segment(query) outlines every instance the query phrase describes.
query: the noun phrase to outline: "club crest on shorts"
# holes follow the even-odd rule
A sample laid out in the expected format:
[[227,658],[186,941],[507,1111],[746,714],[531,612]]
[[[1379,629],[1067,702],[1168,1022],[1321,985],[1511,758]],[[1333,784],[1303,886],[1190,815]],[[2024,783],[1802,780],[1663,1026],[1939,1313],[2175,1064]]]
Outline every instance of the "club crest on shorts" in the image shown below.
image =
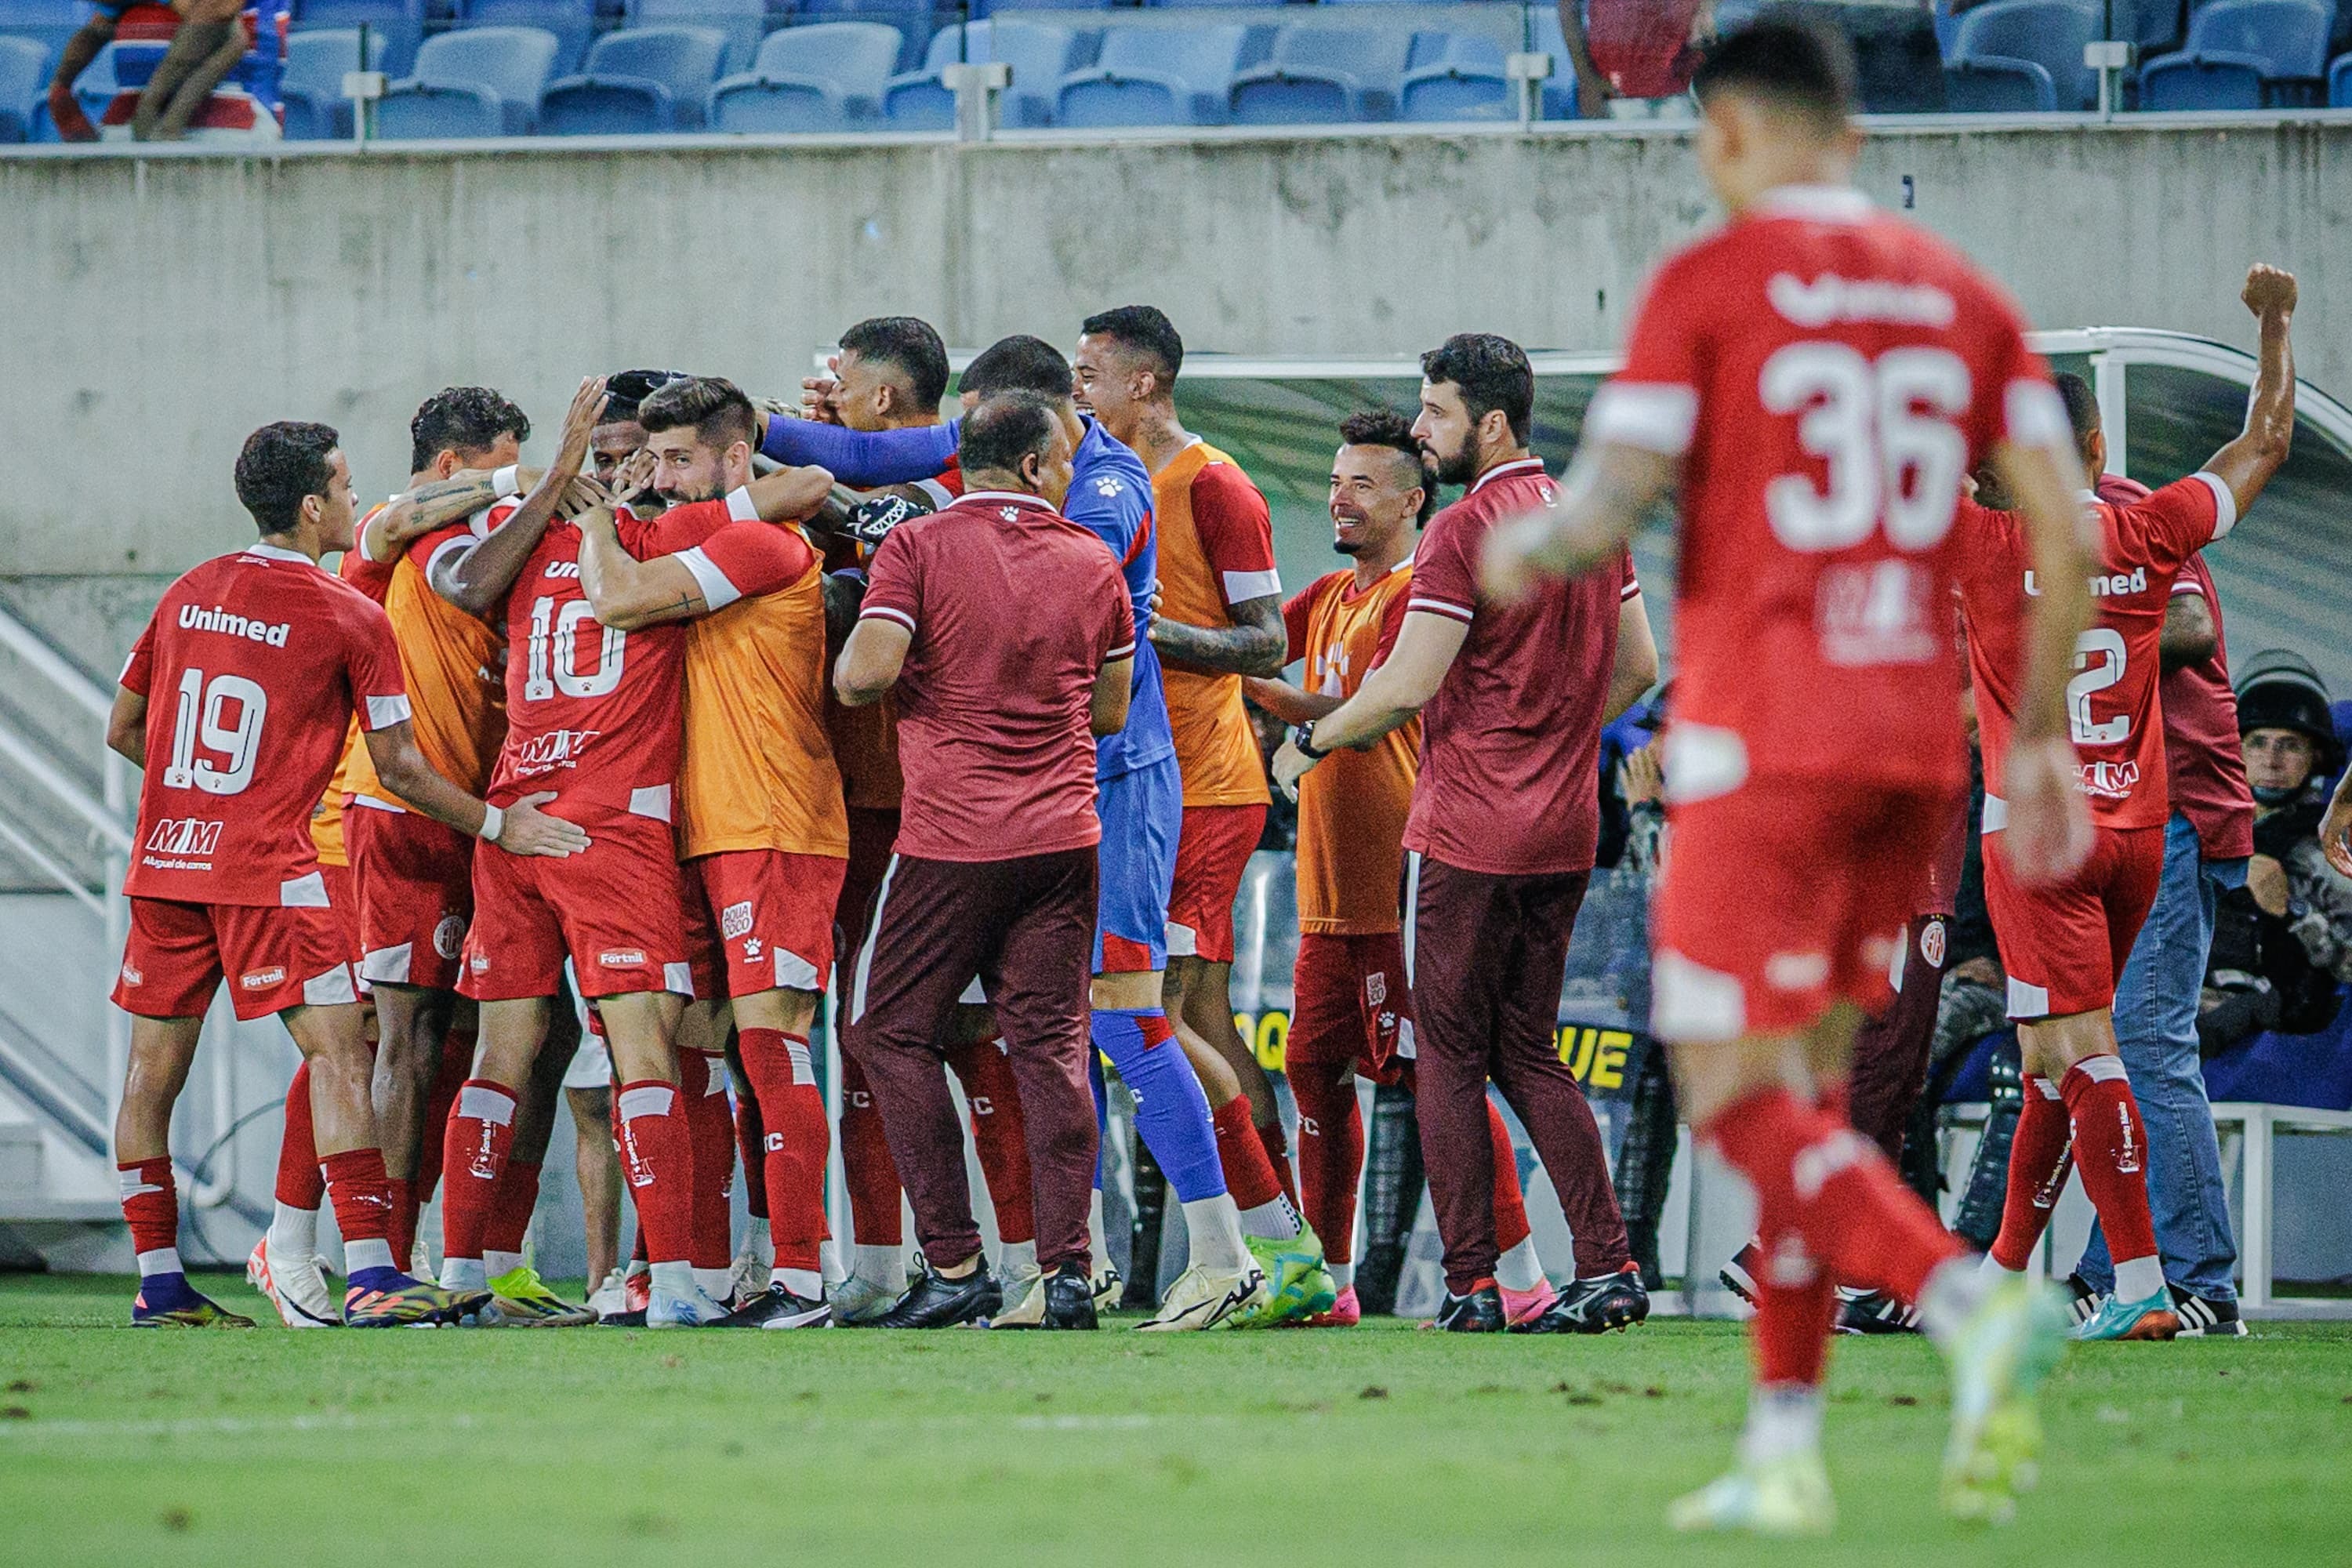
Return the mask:
[[433,933],[433,942],[436,952],[444,959],[456,959],[460,952],[468,924],[463,917],[453,913],[444,916],[437,923]]

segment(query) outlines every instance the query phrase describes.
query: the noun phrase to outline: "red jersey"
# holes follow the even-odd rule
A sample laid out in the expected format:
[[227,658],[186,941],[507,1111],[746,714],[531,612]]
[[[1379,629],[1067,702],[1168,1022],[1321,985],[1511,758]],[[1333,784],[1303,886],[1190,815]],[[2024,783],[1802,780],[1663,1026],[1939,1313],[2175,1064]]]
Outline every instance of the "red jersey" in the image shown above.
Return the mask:
[[[2077,785],[2087,797],[2095,825],[2116,829],[2161,826],[2169,817],[2163,727],[2158,699],[2160,635],[2175,576],[2204,544],[2225,534],[2235,521],[2232,493],[2219,478],[2200,472],[2124,506],[2085,498],[2098,528],[2100,573],[2090,580],[2096,605],[2096,622],[2078,638],[2066,694],[2071,738],[2077,753]],[[2038,593],[2023,529],[2013,515],[1962,502],[1958,521],[1967,546],[1960,583],[1969,627],[1969,661],[1989,789],[1998,789],[2014,722],[2021,671],[2025,599]],[[1983,829],[1990,833],[2006,821],[2006,803],[1988,793]]]
[[337,764],[352,719],[372,731],[409,719],[397,650],[385,613],[366,596],[298,552],[259,543],[198,565],[168,588],[130,656],[120,684],[147,698],[145,767],[135,846],[124,891],[131,896],[212,905],[329,907],[310,826],[312,813]]
[[922,858],[970,862],[1023,858],[1098,844],[1095,745],[1089,721],[1091,690],[1102,665],[1134,654],[1137,629],[1118,563],[1092,532],[1066,521],[1038,496],[989,491],[966,494],[956,504],[887,536],[872,562],[859,619],[880,617],[906,627],[914,637],[895,689],[905,784],[898,852]]
[[2252,854],[2253,804],[2243,764],[2235,699],[2229,674],[2222,611],[2212,580],[2200,554],[2190,556],[2173,584],[2172,596],[2197,595],[2208,605],[2215,634],[2214,650],[2202,660],[2164,672],[2158,685],[2171,805],[2185,816],[2197,834],[2202,857],[2211,861],[2242,858]]
[[1531,458],[1490,468],[1459,500],[1431,518],[1414,556],[1407,610],[1444,616],[1468,625],[1466,640],[1423,710],[1421,766],[1403,840],[1406,847],[1462,869],[1505,875],[1560,874],[1591,869],[1599,839],[1598,752],[1602,711],[1615,658],[1620,605],[1640,592],[1629,553],[1570,581],[1552,581],[1514,604],[1493,602],[1478,587],[1479,562],[1487,534],[1496,522],[1549,507],[1557,493],[1539,459]]
[[1843,188],[1799,187],[1774,192],[1756,209],[1670,258],[1654,278],[1630,337],[1625,367],[1593,400],[1585,436],[1682,458],[1675,691],[1666,766],[1675,799],[1706,798],[1755,777],[1828,778],[1958,791],[1967,782],[1951,609],[1957,544],[1951,529],[1959,482],[2000,441],[2072,447],[2063,410],[2008,297],[1946,244]]

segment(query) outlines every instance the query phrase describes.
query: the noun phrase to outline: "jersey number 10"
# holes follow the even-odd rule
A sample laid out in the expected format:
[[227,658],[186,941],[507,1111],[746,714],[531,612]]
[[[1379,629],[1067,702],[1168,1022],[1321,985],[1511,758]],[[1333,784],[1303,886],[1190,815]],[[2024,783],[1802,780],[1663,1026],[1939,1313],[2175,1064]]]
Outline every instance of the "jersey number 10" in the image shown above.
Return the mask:
[[617,688],[623,674],[626,634],[621,629],[599,626],[598,662],[593,670],[583,673],[577,668],[578,629],[583,622],[593,623],[593,606],[584,600],[572,599],[560,604],[552,597],[541,597],[532,604],[524,696],[529,700],[551,700],[559,692],[577,700],[606,696]]
[[1952,525],[1968,446],[1953,420],[1969,409],[1972,379],[1966,364],[1948,350],[1928,347],[1894,347],[1873,360],[1842,342],[1801,342],[1783,347],[1766,360],[1759,376],[1759,393],[1764,408],[1774,415],[1799,415],[1797,436],[1802,450],[1826,463],[1826,489],[1803,473],[1778,476],[1765,486],[1766,512],[1775,535],[1792,551],[1825,552],[1849,548],[1869,537],[1883,514],[1887,539],[1899,550],[1924,551],[1940,542]]

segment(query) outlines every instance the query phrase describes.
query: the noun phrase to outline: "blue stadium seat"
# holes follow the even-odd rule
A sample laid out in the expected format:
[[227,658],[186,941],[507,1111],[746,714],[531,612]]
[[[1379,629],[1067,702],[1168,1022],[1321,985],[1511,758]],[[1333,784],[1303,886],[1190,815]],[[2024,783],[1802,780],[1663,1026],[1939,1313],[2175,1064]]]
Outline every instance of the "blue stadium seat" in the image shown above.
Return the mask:
[[1062,82],[1057,98],[1056,122],[1064,126],[1086,127],[1223,124],[1227,120],[1232,87],[1250,30],[1239,24],[1220,24],[1193,29],[1129,27],[1108,32],[1095,67],[1071,73]]
[[[2325,64],[2334,10],[2315,0],[2211,0],[2193,13],[2183,51],[2147,62],[2141,74],[2142,108],[2252,108],[2315,100]],[[2255,83],[2249,101],[2248,77]]]
[[86,11],[72,0],[0,0],[0,37],[23,39],[38,44],[43,47],[42,77],[45,87],[49,65],[65,41],[78,30]]
[[2336,60],[2328,77],[2328,104],[2338,108],[2352,107],[2352,54],[2347,54]]
[[2178,47],[2182,37],[2183,0],[2106,0],[2106,37],[2134,43],[2143,62]]
[[902,49],[893,71],[914,71],[920,67],[933,35],[944,26],[958,24],[967,7],[954,0],[781,0],[792,9],[793,26],[823,21],[866,21],[885,23],[898,28],[902,36]]
[[724,71],[748,70],[767,30],[766,0],[625,0],[624,21],[626,28],[691,26],[719,30],[729,41],[720,68]]
[[1238,73],[1230,94],[1229,119],[1237,124],[1289,124],[1389,120],[1395,116],[1401,80],[1412,50],[1412,35],[1407,31],[1292,24],[1277,32],[1268,61]]
[[381,35],[385,46],[379,68],[398,78],[412,71],[423,35],[425,0],[295,0],[289,32],[367,26],[372,40]]
[[1051,125],[1055,91],[1062,78],[1083,63],[1091,40],[1085,35],[1061,26],[1006,18],[950,26],[933,37],[922,69],[894,77],[886,88],[882,112],[894,130],[947,130],[954,126],[954,99],[940,79],[944,68],[950,63],[1002,60],[1013,68],[1013,84],[1000,98],[1000,121],[1007,127],[1030,128]]
[[543,135],[646,134],[702,127],[706,100],[728,44],[725,36],[710,28],[624,29],[599,39],[591,50],[584,73],[551,83],[541,101],[538,131]]
[[[1418,122],[1516,120],[1519,111],[1516,88],[1506,74],[1507,49],[1483,34],[1423,35],[1416,42],[1414,66],[1402,80],[1398,119]],[[1541,85],[1541,115],[1549,120],[1576,117],[1575,80],[1555,12],[1544,14],[1549,29],[1539,29],[1535,48],[1552,55],[1555,74]],[[1443,47],[1432,51],[1433,37]]]
[[1972,64],[1988,58],[2002,61],[2029,61],[2041,65],[2053,82],[2056,109],[2071,111],[2089,110],[2096,102],[2097,75],[2084,65],[2084,50],[2097,30],[2097,19],[2090,9],[2069,0],[1998,0],[1962,15],[1948,63]]
[[982,19],[995,14],[1047,10],[1097,11],[1109,8],[1113,0],[971,0],[971,14],[973,19]]
[[[280,90],[284,105],[284,133],[289,140],[349,139],[353,133],[354,104],[342,94],[343,75],[361,68],[361,35],[356,27],[289,32]],[[371,33],[368,47],[372,68],[382,68],[387,45],[381,36]]]
[[555,37],[540,29],[482,26],[443,33],[427,39],[419,49],[413,76],[391,86],[376,109],[376,135],[388,141],[525,135],[532,132],[558,47]]
[[546,31],[557,38],[559,45],[552,70],[561,77],[578,72],[588,47],[594,24],[594,0],[457,0],[455,25],[460,28],[485,26],[529,26]]
[[20,143],[32,141],[37,109],[41,100],[46,84],[49,47],[37,38],[0,37],[0,143]]
[[2048,69],[2037,61],[1988,55],[1948,63],[1943,68],[1947,107],[1951,112],[2048,112],[2056,110],[2055,88]]
[[751,71],[725,78],[711,88],[708,118],[711,130],[761,132],[850,130],[870,127],[880,116],[880,100],[900,53],[901,36],[898,29],[881,23],[846,22],[786,28],[767,37]]

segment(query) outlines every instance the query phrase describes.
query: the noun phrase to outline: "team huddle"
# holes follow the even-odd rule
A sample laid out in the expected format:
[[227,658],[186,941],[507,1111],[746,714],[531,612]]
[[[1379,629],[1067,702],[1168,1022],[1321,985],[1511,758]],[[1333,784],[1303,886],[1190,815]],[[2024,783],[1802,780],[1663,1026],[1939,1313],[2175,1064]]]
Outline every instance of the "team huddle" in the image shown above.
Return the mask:
[[[1670,1047],[1683,1115],[1755,1188],[1756,1392],[1735,1470],[1675,1506],[1678,1529],[1811,1531],[1833,1517],[1819,1435],[1837,1287],[1876,1289],[1906,1305],[1953,1367],[1944,1505],[1961,1517],[2001,1518],[2035,1473],[2034,1387],[2063,1348],[2066,1314],[2022,1273],[2071,1162],[2099,1214],[2116,1281],[2076,1338],[2174,1332],[2109,1006],[2154,892],[2167,814],[2157,642],[2176,576],[2237,522],[2285,458],[2293,421],[2292,276],[2256,266],[2243,289],[2263,344],[2245,432],[2191,476],[2140,497],[2095,495],[2097,401],[2029,352],[2015,305],[1955,252],[1852,189],[1852,63],[1832,36],[1766,21],[1719,42],[1698,73],[1700,163],[1732,216],[1660,268],[1563,478],[1530,451],[1534,373],[1507,339],[1465,332],[1424,355],[1418,411],[1364,410],[1338,429],[1328,508],[1340,568],[1284,600],[1264,496],[1174,411],[1183,342],[1157,308],[1125,306],[1084,320],[1073,359],[1034,336],[1002,340],[963,369],[950,421],[944,344],[911,317],[858,322],[793,412],[714,378],[642,370],[583,382],[545,470],[517,467],[530,421],[494,391],[451,388],[418,409],[409,486],[361,517],[335,430],[283,423],[253,433],[235,473],[260,540],[174,583],[124,669],[109,742],[145,768],[118,1005],[135,1016],[117,1154],[142,1278],[135,1324],[250,1326],[194,1291],[180,1266],[169,1120],[209,1003],[225,980],[239,1018],[281,1016],[305,1058],[289,1095],[277,1218],[248,1269],[287,1323],[1090,1329],[1119,1282],[1102,1237],[1105,1072],[1132,1093],[1136,1132],[1181,1203],[1189,1258],[1145,1331],[1351,1325],[1362,1078],[1412,1085],[1446,1281],[1438,1330],[1604,1333],[1648,1316],[1595,1120],[1552,1038],[1567,945],[1596,859],[1600,732],[1657,682],[1657,652],[1626,541],[1667,498],[1679,509],[1677,661],[1663,754],[1669,837],[1654,911],[1654,1032]],[[1856,1025],[1887,1005],[1968,809],[1967,706],[1983,758],[1985,876],[2028,1077],[2000,1239],[1971,1257],[1851,1123],[1845,1084]],[[559,1299],[523,1256],[554,1103],[579,1073],[604,1083],[641,1250],[595,1310]],[[1298,951],[1286,1073],[1299,1112],[1297,1150],[1227,1002],[1235,897],[1270,800],[1249,704],[1292,726],[1270,773],[1298,802]],[[1536,1254],[1499,1098],[1530,1135],[1573,1243],[1553,1273]],[[764,1280],[733,1267],[729,1202],[738,1156],[769,1253]],[[846,1269],[826,1271],[825,1175],[837,1135],[851,1203]],[[809,1037],[828,994],[843,1068],[837,1129],[820,1092]],[[337,1304],[314,1249],[322,1201],[342,1234],[347,1287]],[[999,1245],[987,1251],[966,1177],[967,1135],[987,1184]],[[439,1186],[443,1258],[427,1278],[416,1215]]]

